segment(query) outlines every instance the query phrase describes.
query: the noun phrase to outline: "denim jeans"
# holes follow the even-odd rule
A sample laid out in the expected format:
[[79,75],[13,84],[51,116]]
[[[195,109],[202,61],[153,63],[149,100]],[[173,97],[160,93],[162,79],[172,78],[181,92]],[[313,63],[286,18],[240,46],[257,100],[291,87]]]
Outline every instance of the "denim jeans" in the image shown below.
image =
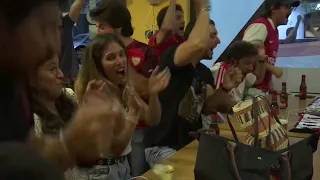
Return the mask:
[[97,165],[91,168],[81,168],[77,167],[67,171],[65,174],[66,180],[128,180],[131,178],[130,173],[130,168],[127,158],[123,163],[119,163],[112,165]]
[[159,147],[158,146],[154,147],[146,148],[145,152],[146,154],[146,159],[151,168],[152,166],[157,163],[161,163],[161,161],[163,161],[167,159],[173,155],[173,154],[177,151],[173,149],[168,147],[163,147],[165,146]]
[[146,163],[145,148],[145,143],[144,145],[143,140],[145,133],[145,129],[138,129],[140,130],[136,130],[133,136],[131,144],[132,148],[132,150],[130,154],[129,155],[129,159],[131,170],[131,175],[133,176],[137,176],[141,175],[150,169],[150,168],[147,162]]

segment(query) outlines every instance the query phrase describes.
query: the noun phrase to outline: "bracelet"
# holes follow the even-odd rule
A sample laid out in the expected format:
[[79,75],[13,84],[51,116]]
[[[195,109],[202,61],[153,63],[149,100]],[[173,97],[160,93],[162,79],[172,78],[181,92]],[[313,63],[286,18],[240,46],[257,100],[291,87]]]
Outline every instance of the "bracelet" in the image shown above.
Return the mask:
[[201,9],[201,13],[203,11],[205,11],[207,12],[211,10],[210,6],[208,6],[206,7]]
[[221,90],[222,90],[227,93],[228,93],[232,90],[229,90],[223,87],[223,85],[220,86]]

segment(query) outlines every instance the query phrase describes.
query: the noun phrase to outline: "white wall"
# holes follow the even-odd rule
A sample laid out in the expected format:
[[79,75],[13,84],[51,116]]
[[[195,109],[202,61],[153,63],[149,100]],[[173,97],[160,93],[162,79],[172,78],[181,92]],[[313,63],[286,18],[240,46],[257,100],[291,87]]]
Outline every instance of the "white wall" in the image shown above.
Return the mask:
[[282,68],[283,70],[283,76],[279,79],[273,76],[272,84],[274,89],[281,90],[281,85],[282,81],[287,83],[287,88],[288,92],[299,92],[299,88],[301,81],[301,75],[306,75],[306,82],[308,90],[306,90],[310,93],[318,93],[320,92],[319,79],[318,77],[320,73],[320,69],[318,68]]

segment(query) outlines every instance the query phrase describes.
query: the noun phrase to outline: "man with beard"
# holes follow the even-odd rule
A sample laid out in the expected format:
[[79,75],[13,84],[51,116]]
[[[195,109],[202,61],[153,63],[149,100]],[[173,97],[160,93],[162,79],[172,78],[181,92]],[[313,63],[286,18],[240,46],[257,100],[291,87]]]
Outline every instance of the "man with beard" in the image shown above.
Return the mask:
[[170,5],[161,9],[157,16],[157,24],[159,28],[159,32],[158,30],[149,40],[149,45],[154,48],[157,52],[160,57],[163,52],[171,46],[183,43],[186,39],[184,36],[184,28],[185,24],[184,17],[184,13],[182,8],[181,5],[177,4],[175,0],[170,0]]
[[[54,178],[42,168],[39,168],[40,164],[46,166],[44,160],[34,160],[41,163],[33,163],[25,159],[20,159],[30,165],[21,166],[21,162],[14,160],[14,156],[21,153],[15,152],[11,149],[20,149],[27,144],[31,145],[33,151],[37,149],[38,153],[30,154],[35,158],[41,159],[40,155],[50,163],[62,169],[72,168],[80,161],[89,161],[99,157],[109,156],[109,154],[100,154],[107,151],[112,143],[114,122],[120,115],[119,108],[112,104],[99,90],[103,88],[104,84],[96,81],[92,81],[87,88],[86,101],[75,113],[73,119],[64,131],[61,131],[59,138],[52,137],[36,138],[31,130],[33,126],[32,107],[30,107],[30,93],[27,80],[29,73],[35,73],[34,69],[45,60],[56,54],[60,54],[61,47],[60,42],[61,13],[57,0],[31,0],[27,1],[9,0],[4,0],[0,7],[0,79],[4,86],[0,90],[1,101],[0,104],[0,141],[1,143],[0,166],[5,168],[0,168],[0,179],[17,179],[21,178],[32,179],[36,179],[35,175],[39,179],[45,179]],[[38,168],[38,173],[32,172],[32,169]],[[20,145],[12,145],[12,142],[20,143]],[[62,179],[60,174],[55,179]],[[28,147],[23,150],[29,152]],[[30,177],[22,175],[27,173]]]
[[151,166],[157,162],[166,159],[176,151],[182,148],[193,140],[188,134],[192,131],[196,131],[202,127],[201,116],[202,113],[208,115],[215,111],[226,112],[230,112],[231,108],[234,104],[232,101],[228,101],[229,97],[228,92],[239,84],[242,80],[242,75],[240,69],[229,69],[224,76],[224,80],[219,89],[214,90],[212,86],[206,82],[204,76],[208,75],[212,76],[208,68],[204,68],[200,61],[203,59],[212,59],[213,50],[220,41],[217,35],[217,31],[214,24],[210,23],[209,14],[210,9],[208,0],[198,0],[197,3],[198,17],[187,41],[179,45],[174,45],[168,48],[161,56],[159,65],[161,70],[168,67],[172,74],[170,83],[167,89],[160,94],[160,99],[162,107],[162,115],[160,124],[149,129],[145,137],[146,142],[150,148],[146,149],[147,160]]
[[147,45],[132,38],[133,32],[131,21],[131,15],[128,9],[119,2],[115,1],[105,1],[98,7],[90,11],[91,19],[96,22],[97,30],[97,34],[109,33],[113,33],[117,35],[127,47],[127,52],[129,64],[129,76],[137,93],[142,97],[148,107],[149,108],[154,110],[152,122],[139,121],[138,125],[132,139],[132,151],[129,156],[132,176],[137,176],[143,174],[149,167],[145,160],[145,152],[144,154],[145,144],[143,143],[143,139],[146,129],[150,126],[157,125],[160,120],[160,114],[155,113],[161,111],[160,103],[157,95],[150,94],[147,91],[149,78],[153,71],[158,66],[158,56],[155,50]]
[[255,86],[255,88],[251,88],[248,93],[254,95],[264,95],[272,89],[271,85],[272,75],[276,76],[279,79],[282,75],[282,69],[275,66],[278,51],[279,47],[279,36],[277,28],[278,26],[287,24],[288,18],[291,13],[293,7],[299,7],[300,1],[296,0],[268,0],[265,2],[266,8],[266,13],[261,17],[253,21],[244,32],[243,40],[253,43],[259,42],[263,42],[263,46],[265,47],[265,52],[268,57],[268,63],[265,64],[266,70],[263,82],[260,84]]

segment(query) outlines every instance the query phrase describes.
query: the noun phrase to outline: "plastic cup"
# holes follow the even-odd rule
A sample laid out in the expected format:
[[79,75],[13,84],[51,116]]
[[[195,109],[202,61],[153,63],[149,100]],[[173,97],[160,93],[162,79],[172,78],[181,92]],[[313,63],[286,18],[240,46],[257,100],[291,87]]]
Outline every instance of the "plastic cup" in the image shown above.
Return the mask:
[[173,178],[173,173],[174,169],[173,166],[169,165],[159,164],[155,164],[153,168],[152,169],[155,174],[161,179],[159,180],[172,180]]

